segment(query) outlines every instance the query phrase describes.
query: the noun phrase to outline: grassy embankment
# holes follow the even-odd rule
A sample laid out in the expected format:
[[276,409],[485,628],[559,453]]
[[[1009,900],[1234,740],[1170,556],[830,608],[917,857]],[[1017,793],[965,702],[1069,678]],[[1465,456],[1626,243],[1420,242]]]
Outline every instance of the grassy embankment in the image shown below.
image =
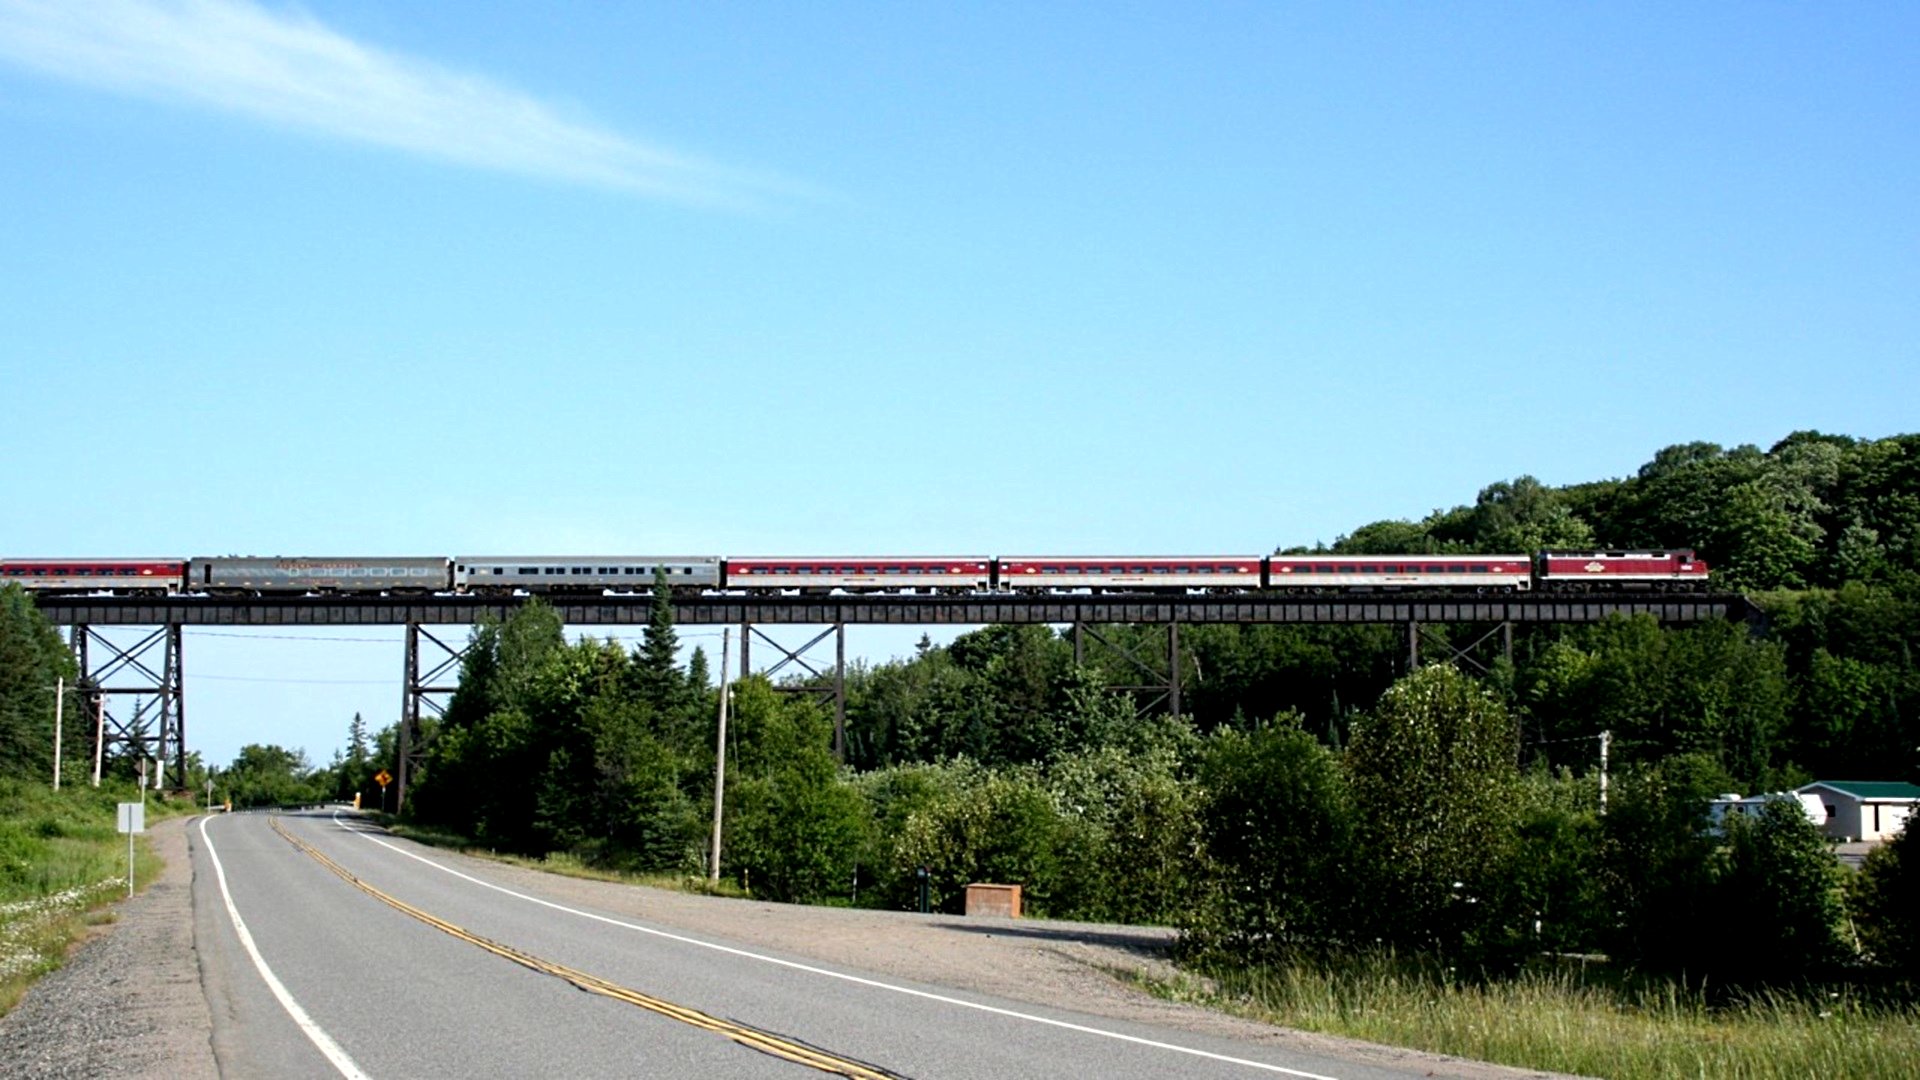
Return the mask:
[[1573,969],[1528,972],[1510,980],[1481,984],[1465,983],[1383,960],[1354,963],[1337,972],[1311,967],[1225,971],[1146,986],[1163,997],[1203,1004],[1280,1025],[1528,1068],[1608,1078],[1736,1077],[1740,1078],[1909,1077],[1920,1058],[1920,1009],[1913,1005],[1874,1006],[1840,994],[1811,995],[1761,994],[1717,1007],[1669,982],[1624,986]]
[[[70,949],[91,927],[113,921],[113,915],[103,907],[126,894],[126,837],[116,831],[116,803],[138,799],[138,790],[129,785],[63,787],[56,795],[46,783],[0,778],[0,1016],[11,1010],[34,980],[60,966]],[[143,888],[157,873],[161,865],[142,839],[136,846],[135,882]],[[149,798],[146,816],[149,825],[169,812],[158,800]]]

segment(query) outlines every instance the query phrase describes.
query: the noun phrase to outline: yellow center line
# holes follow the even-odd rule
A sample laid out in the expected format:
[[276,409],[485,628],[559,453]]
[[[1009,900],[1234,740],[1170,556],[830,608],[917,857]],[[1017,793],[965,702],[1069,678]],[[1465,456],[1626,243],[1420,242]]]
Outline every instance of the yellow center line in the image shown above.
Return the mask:
[[752,1049],[824,1072],[859,1080],[902,1080],[900,1074],[837,1055],[749,1025],[717,1017],[628,988],[591,974],[547,961],[512,947],[486,939],[371,886],[327,856],[283,827],[277,816],[270,818],[271,827],[293,846],[348,883],[393,908],[439,930],[527,968],[562,979],[582,990],[611,998],[726,1037]]

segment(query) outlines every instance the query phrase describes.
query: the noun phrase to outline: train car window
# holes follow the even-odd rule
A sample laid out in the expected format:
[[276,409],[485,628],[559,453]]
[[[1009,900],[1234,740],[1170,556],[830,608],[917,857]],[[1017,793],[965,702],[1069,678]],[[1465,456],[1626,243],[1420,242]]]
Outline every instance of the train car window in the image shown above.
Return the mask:
[[1359,569],[1359,573],[1372,574],[1379,572],[1377,564],[1362,564]]
[[1474,564],[1470,566],[1470,573],[1486,573],[1490,570],[1487,565],[1479,564]]

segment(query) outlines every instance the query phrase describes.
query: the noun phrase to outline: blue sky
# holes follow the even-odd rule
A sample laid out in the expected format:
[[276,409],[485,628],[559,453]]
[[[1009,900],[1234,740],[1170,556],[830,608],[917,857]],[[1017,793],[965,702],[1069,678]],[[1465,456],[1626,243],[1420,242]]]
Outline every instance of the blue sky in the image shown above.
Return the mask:
[[[1555,484],[1629,474],[1662,446],[1695,439],[1764,445],[1803,427],[1874,437],[1915,429],[1920,272],[1920,101],[1911,54],[1920,19],[1913,6],[1394,4],[467,4],[0,1],[0,362],[11,407],[0,434],[12,495],[4,554],[1261,552],[1471,500],[1485,483],[1529,473]],[[331,753],[355,708],[385,724],[399,707],[397,646],[188,635],[189,740],[216,762],[257,740]],[[884,656],[905,644],[855,636],[853,649]]]

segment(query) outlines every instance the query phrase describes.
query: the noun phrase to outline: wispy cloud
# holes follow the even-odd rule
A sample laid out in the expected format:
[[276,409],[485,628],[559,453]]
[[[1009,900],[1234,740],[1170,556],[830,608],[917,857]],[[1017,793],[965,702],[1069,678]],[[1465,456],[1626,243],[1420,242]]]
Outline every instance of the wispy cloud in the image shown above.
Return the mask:
[[452,162],[686,201],[740,204],[757,202],[779,184],[634,139],[559,112],[528,93],[476,76],[356,42],[301,11],[271,11],[247,0],[0,0],[0,59],[58,78],[119,92],[242,113],[267,122],[385,146]]

